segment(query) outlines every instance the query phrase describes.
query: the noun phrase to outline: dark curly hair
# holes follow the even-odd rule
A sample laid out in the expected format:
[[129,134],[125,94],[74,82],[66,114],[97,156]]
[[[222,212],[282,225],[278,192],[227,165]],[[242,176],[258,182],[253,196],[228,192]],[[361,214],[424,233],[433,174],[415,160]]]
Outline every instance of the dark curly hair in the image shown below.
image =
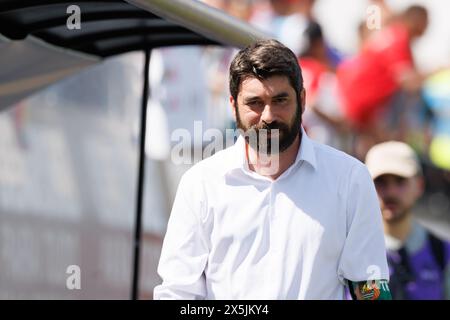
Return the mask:
[[229,89],[232,97],[236,101],[242,81],[249,77],[256,77],[262,79],[277,75],[280,76],[286,76],[297,95],[297,103],[300,109],[300,93],[303,88],[303,79],[301,70],[296,55],[288,48],[277,40],[272,39],[268,40],[260,40],[255,42],[238,52],[231,63],[229,71]]

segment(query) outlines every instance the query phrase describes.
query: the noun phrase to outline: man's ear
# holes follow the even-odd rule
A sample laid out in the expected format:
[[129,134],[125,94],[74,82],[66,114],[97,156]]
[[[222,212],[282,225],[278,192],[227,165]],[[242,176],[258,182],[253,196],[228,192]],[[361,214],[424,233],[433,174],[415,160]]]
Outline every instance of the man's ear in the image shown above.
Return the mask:
[[234,115],[234,120],[237,121],[236,114],[235,102],[236,103],[237,103],[231,95],[230,95],[229,99],[231,110],[232,108],[233,117]]
[[305,112],[306,96],[306,92],[304,88],[302,88],[302,90],[300,92],[301,111],[303,115],[304,110]]

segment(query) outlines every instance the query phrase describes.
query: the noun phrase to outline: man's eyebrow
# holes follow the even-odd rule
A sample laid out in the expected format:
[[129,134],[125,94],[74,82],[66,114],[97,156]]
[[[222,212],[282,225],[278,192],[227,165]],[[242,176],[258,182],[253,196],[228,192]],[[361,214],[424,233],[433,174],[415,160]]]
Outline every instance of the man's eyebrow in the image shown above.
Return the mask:
[[272,97],[272,99],[282,98],[289,97],[289,94],[286,92],[282,92]]
[[243,98],[244,103],[247,103],[253,101],[261,100],[262,99],[258,96],[248,96]]
[[[243,98],[244,103],[247,103],[253,101],[261,100],[262,99],[258,96],[248,96]],[[282,92],[270,98],[273,99],[284,98],[289,97],[289,94],[286,92]]]

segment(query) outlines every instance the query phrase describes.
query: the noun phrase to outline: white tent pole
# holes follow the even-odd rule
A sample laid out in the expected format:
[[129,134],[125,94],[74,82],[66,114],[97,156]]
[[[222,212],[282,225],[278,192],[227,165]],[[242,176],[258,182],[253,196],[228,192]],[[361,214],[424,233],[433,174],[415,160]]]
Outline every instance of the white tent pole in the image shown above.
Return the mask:
[[241,48],[259,39],[265,39],[270,37],[269,35],[241,20],[233,17],[221,11],[211,7],[199,1],[191,0],[126,0],[127,2],[159,16],[172,22],[183,26],[195,32],[220,43]]

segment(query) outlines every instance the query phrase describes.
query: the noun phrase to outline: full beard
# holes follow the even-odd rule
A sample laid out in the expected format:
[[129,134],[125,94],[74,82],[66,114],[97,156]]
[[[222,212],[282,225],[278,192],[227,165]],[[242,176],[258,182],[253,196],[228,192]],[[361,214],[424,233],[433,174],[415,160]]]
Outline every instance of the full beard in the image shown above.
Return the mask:
[[295,115],[290,124],[288,124],[276,121],[269,124],[269,123],[256,124],[251,126],[247,126],[242,123],[238,110],[236,110],[236,120],[238,129],[242,130],[244,134],[243,134],[246,141],[251,147],[259,153],[261,153],[269,155],[281,153],[290,147],[299,134],[301,126],[301,110],[298,105]]
[[[406,207],[401,204],[398,200],[394,199],[385,199],[385,201],[383,204],[381,209],[383,218],[387,223],[396,223],[401,221],[405,219],[412,208]],[[395,205],[398,207],[396,208],[389,208],[388,205],[390,204]]]

